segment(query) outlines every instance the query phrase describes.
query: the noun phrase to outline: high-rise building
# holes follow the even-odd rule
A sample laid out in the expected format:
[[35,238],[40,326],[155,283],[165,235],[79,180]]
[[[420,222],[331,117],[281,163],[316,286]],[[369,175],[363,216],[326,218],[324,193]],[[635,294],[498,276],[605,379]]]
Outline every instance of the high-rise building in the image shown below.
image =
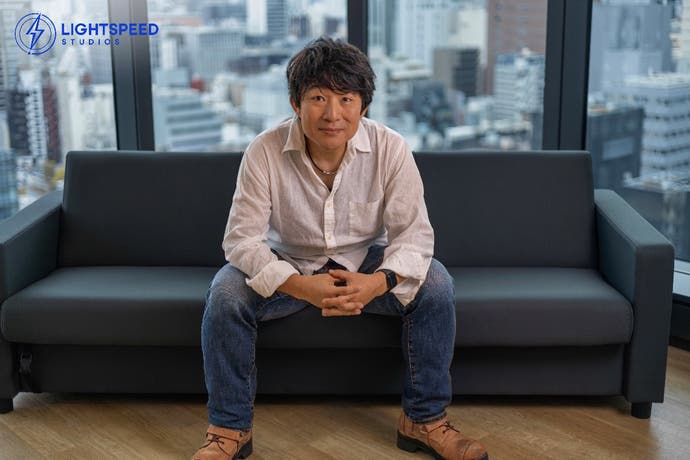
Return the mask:
[[682,8],[682,12],[680,26],[680,33],[678,47],[677,71],[683,73],[690,73],[690,7]]
[[292,116],[293,111],[289,103],[287,83],[285,76],[285,66],[274,66],[267,72],[246,79],[245,93],[243,99],[243,113],[253,122],[255,130],[260,131],[275,125],[287,117]]
[[643,108],[610,104],[591,104],[588,109],[586,150],[591,154],[594,183],[595,188],[611,189],[620,192],[623,187],[624,180],[640,176],[640,170],[642,143],[642,130],[644,114]]
[[305,39],[311,36],[311,30],[309,17],[305,14],[301,14],[290,17],[289,24],[289,33],[290,35],[299,39]]
[[0,111],[7,111],[8,107],[8,91],[14,89],[18,81],[18,71],[23,54],[16,43],[14,35],[15,26],[21,17],[30,12],[30,1],[25,1],[3,0],[0,10]]
[[380,47],[369,48],[369,58],[372,69],[377,76],[376,89],[373,99],[368,109],[367,115],[377,121],[384,124],[388,124],[388,112],[387,108],[388,100],[388,74],[387,70],[389,57],[385,55],[384,49]]
[[90,85],[87,97],[84,97],[81,102],[83,113],[82,118],[79,123],[83,125],[83,142],[86,149],[107,150],[116,149],[117,144],[115,132],[114,104],[113,93],[113,85],[109,84],[101,84],[99,85]]
[[642,165],[641,174],[646,175],[654,172],[690,170],[690,102],[690,74],[667,73],[648,76],[633,76],[626,78],[624,85],[610,90],[611,97],[643,108],[645,113],[642,144]]
[[246,2],[247,19],[246,30],[247,35],[256,36],[260,36],[267,35],[268,31],[268,27],[266,19],[267,17],[267,0],[252,0]]
[[547,6],[548,0],[488,0],[487,14],[488,18],[488,48],[486,82],[486,91],[491,91],[495,88],[494,81],[494,69],[498,54],[514,53],[526,48],[538,54],[545,54],[546,42]]
[[[447,101],[442,82],[431,80],[414,82],[412,86],[411,109],[415,116],[415,121],[423,133],[433,131],[442,137],[446,129],[454,125],[454,117],[453,112]],[[426,145],[426,140],[424,137],[421,144]]]
[[663,172],[643,176],[626,181],[621,193],[622,197],[629,203],[650,223],[669,239],[674,247],[676,259],[690,260],[690,174],[681,172],[675,173]]
[[331,36],[338,36],[340,28],[343,23],[342,18],[329,16],[325,16],[323,21],[324,27],[324,35]]
[[190,68],[192,65],[187,46],[189,40],[188,35],[191,29],[202,26],[178,25],[171,25],[164,28],[156,39],[149,41],[150,46],[151,68],[154,69],[173,70],[181,68]]
[[18,205],[17,168],[14,156],[12,152],[0,146],[0,220],[10,217],[18,211]]
[[43,92],[38,71],[34,70],[22,70],[19,74],[19,80],[17,88],[9,91],[9,99],[8,122],[10,134],[10,143],[11,147],[17,155],[24,155],[31,156],[37,159],[45,159],[47,155],[47,144],[46,127],[44,117]]
[[18,211],[17,169],[14,157],[9,148],[10,142],[9,135],[9,131],[7,127],[7,115],[5,111],[0,111],[0,220],[11,216]]
[[247,19],[247,9],[243,1],[229,2],[226,0],[216,0],[205,2],[201,7],[201,14],[204,24],[218,24],[229,19],[233,19],[242,24],[245,24]]
[[155,145],[156,150],[167,151],[201,151],[210,150],[219,145],[222,139],[221,132],[222,124],[214,112],[202,105],[200,93],[192,89],[170,88],[154,88],[153,95]]
[[386,60],[384,70],[387,80],[386,85],[387,91],[385,95],[386,99],[386,110],[389,117],[399,117],[407,112],[413,115],[411,112],[412,97],[414,86],[417,83],[430,80],[432,76],[431,69],[424,66],[418,61],[406,58],[402,59]]
[[395,10],[396,0],[369,0],[368,4],[369,12],[369,28],[368,26],[369,41],[368,46],[370,51],[379,50],[384,54],[388,56],[392,56],[395,48]]
[[46,129],[46,146],[47,158],[57,163],[61,162],[62,156],[60,138],[59,115],[59,111],[56,88],[47,72],[44,72],[42,86],[43,112]]
[[179,55],[180,41],[178,36],[169,36],[161,39],[158,47],[159,53],[159,62],[161,70],[174,70],[179,68]]
[[246,31],[249,36],[266,36],[269,41],[284,39],[287,35],[288,29],[288,21],[287,0],[252,0],[246,2],[247,20],[247,26]]
[[479,51],[480,61],[482,66],[486,66],[487,62],[487,11],[485,7],[475,3],[461,4],[461,7],[453,14],[450,29],[451,36],[449,41],[456,46],[466,48],[477,48]]
[[3,111],[0,111],[0,150],[10,150],[10,145],[9,128],[7,122],[7,113]]
[[669,72],[673,71],[671,38],[671,24],[672,6],[668,4],[659,4],[654,1],[646,4],[601,4],[596,2],[593,6],[588,89],[590,93],[604,92],[621,85],[627,76]]
[[280,65],[289,60],[292,55],[293,51],[286,49],[271,47],[265,47],[263,48],[253,48],[244,50],[242,56],[232,61],[230,65],[230,70],[234,73],[241,75],[245,75],[262,73],[267,71],[273,66]]
[[81,95],[81,88],[78,76],[70,73],[59,73],[56,77],[56,86],[58,101],[58,117],[60,121],[59,126],[61,144],[65,151],[74,150],[80,150],[85,148],[84,139],[83,106]]
[[266,14],[267,34],[270,40],[281,40],[285,39],[287,35],[288,19],[286,0],[266,0],[267,6]]
[[475,48],[462,48],[440,47],[433,50],[433,74],[435,79],[440,81],[444,84],[445,90],[449,96],[456,92],[462,92],[465,97],[474,97],[478,95],[479,64],[479,50]]
[[495,102],[494,115],[496,119],[516,119],[543,110],[544,66],[545,62],[544,55],[534,53],[528,50],[524,50],[520,53],[501,54],[497,56],[495,66],[494,92]]
[[422,2],[415,0],[400,0],[397,5],[395,30],[395,52],[408,58],[418,60],[430,70],[433,66],[433,49],[442,46],[447,46],[449,35],[449,16],[451,5],[450,0],[427,0]]
[[89,73],[91,77],[91,83],[96,84],[110,84],[112,81],[112,60],[110,47],[104,46],[87,47]]
[[244,45],[244,33],[241,27],[223,26],[208,26],[204,27],[185,27],[187,42],[186,49],[191,61],[191,67],[193,75],[197,75],[204,80],[210,80],[218,73],[227,71],[232,60],[240,56]]

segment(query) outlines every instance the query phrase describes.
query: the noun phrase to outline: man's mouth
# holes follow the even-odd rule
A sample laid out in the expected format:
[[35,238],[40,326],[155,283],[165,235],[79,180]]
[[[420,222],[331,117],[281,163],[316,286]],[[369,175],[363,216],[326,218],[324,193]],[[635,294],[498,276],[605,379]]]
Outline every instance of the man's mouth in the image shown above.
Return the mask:
[[333,128],[320,128],[320,132],[321,131],[326,134],[332,135],[337,134],[341,131],[342,131],[341,129]]

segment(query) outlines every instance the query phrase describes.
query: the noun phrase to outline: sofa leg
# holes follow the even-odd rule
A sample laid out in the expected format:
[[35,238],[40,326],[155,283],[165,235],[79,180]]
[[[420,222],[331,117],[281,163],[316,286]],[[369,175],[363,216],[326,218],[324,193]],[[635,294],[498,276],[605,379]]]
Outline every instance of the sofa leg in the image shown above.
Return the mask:
[[634,417],[642,419],[647,419],[651,417],[652,402],[646,403],[632,403],[631,414]]
[[13,411],[13,399],[11,398],[0,398],[0,414],[4,414]]

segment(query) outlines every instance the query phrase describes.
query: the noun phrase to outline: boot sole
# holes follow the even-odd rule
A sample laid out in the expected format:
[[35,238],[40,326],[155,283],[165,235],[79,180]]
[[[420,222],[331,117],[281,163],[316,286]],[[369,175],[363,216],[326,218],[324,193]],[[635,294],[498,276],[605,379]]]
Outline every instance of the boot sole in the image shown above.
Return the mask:
[[238,452],[233,458],[233,460],[236,459],[244,459],[248,457],[252,454],[253,448],[253,439],[250,439],[245,445],[240,448]]
[[[427,453],[432,455],[435,459],[440,460],[444,460],[444,458],[433,449],[429,446],[422,442],[416,439],[405,436],[398,431],[397,436],[397,447],[402,450],[408,452],[416,452],[417,450],[421,450]],[[476,460],[489,460],[488,454],[487,454]]]

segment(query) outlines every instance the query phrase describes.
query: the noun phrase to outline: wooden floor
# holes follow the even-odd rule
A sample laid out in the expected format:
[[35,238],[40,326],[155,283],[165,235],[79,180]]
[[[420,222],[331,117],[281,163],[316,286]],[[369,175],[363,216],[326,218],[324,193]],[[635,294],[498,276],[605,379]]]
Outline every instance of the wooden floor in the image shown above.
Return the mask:
[[[641,420],[630,417],[628,404],[621,398],[520,398],[490,397],[457,399],[449,409],[450,417],[468,435],[481,439],[489,449],[490,459],[690,459],[690,352],[670,346],[665,403],[654,404],[651,420]],[[14,460],[27,459],[189,459],[202,440],[206,425],[205,397],[28,394],[22,393],[15,398],[15,412],[0,416],[0,459]],[[254,431],[255,445],[251,459],[430,459],[422,453],[409,454],[395,448],[396,423],[400,408],[397,398],[376,399],[352,398],[264,398],[257,400]]]

